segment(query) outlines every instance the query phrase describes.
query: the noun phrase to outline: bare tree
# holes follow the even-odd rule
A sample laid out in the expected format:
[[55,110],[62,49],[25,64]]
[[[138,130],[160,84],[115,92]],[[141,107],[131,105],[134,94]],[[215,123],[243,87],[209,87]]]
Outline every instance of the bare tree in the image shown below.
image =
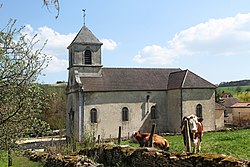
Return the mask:
[[57,12],[56,18],[60,17],[59,16],[59,12],[60,14],[59,10],[60,12],[59,0],[43,0],[44,5],[46,6],[49,11],[50,9],[51,4],[56,10]]

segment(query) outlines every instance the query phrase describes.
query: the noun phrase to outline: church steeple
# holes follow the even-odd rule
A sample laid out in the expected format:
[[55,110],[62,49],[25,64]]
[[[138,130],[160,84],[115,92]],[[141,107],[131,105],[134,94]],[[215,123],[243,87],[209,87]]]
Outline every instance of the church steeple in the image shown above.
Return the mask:
[[69,73],[71,73],[70,71],[74,70],[78,70],[79,75],[84,76],[96,76],[100,74],[101,66],[102,68],[101,61],[101,47],[103,43],[100,42],[95,36],[87,27],[88,26],[84,25],[83,26],[69,46],[67,48],[69,51]]
[[92,44],[97,45],[102,45],[102,43],[97,39],[99,38],[96,38],[94,34],[88,29],[86,25],[84,25],[78,33],[77,35],[72,42],[68,47],[68,49],[71,45],[76,44],[82,44],[87,45],[89,44],[94,45]]

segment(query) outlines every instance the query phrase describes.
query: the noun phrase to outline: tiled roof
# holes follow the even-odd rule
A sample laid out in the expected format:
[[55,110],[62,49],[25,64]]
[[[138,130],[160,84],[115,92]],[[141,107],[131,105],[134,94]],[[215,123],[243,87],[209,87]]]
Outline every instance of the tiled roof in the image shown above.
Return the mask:
[[225,98],[224,101],[223,105],[228,108],[229,107],[238,102],[239,102],[239,99],[231,97],[229,98]]
[[182,83],[185,77],[186,73],[186,71],[177,71],[179,72],[174,72],[170,74],[169,79],[168,85],[168,89],[177,89],[182,87]]
[[102,76],[100,77],[81,77],[81,81],[83,85],[85,91],[108,91],[129,90],[165,90],[167,89],[167,85],[169,74],[180,69],[165,69],[143,68],[102,68]]
[[186,88],[217,88],[213,84],[207,81],[199,76],[188,70],[182,70],[184,71],[179,71],[171,73],[170,76],[169,80],[168,89]]
[[218,103],[215,103],[215,109],[218,110],[225,110],[225,107],[222,105]]
[[[84,91],[121,91],[152,90],[167,90],[169,87],[174,88],[176,83],[178,89],[183,80],[183,74],[187,72],[182,70],[178,68],[102,68],[101,77],[81,77],[81,81],[83,85]],[[192,78],[186,78],[184,86],[185,88],[194,86],[196,88],[205,88],[207,87],[212,88],[216,88],[212,84],[192,73],[188,72],[191,73],[186,76]],[[194,83],[189,81],[193,80],[197,81]],[[173,73],[176,74],[178,73],[178,75],[173,75]]]
[[233,97],[231,93],[221,93],[221,96],[219,97],[224,98],[228,98]]
[[70,45],[75,44],[73,43],[88,44],[100,44],[100,45],[102,44],[88,28],[84,25],[78,33]]
[[232,108],[250,108],[250,102],[237,102],[239,103],[235,103],[235,104],[230,107]]

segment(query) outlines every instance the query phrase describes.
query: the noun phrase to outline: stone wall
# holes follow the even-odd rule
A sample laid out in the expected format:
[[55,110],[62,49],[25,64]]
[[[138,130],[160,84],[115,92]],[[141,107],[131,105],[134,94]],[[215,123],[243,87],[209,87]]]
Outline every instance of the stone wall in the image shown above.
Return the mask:
[[[114,138],[118,138],[118,130],[120,125],[122,129],[122,137],[128,137],[132,135],[136,131],[140,130],[143,132],[150,132],[151,130],[152,124],[157,123],[156,133],[165,132],[167,131],[166,112],[167,114],[165,103],[166,95],[165,91],[126,91],[122,92],[94,92],[85,93],[84,99],[85,103],[84,112],[84,123],[86,132],[94,132],[97,138],[98,134],[103,139]],[[97,110],[97,123],[90,123],[90,110],[94,108]],[[155,105],[157,106],[157,119],[151,119],[150,114],[150,108]],[[129,111],[128,114],[128,121],[122,121],[122,108],[127,107]],[[149,96],[149,100],[147,103],[147,96]]]
[[204,131],[214,131],[215,129],[215,119],[216,121],[215,114],[215,101],[214,103],[215,96],[214,89],[183,89],[182,92],[182,96],[183,100],[182,104],[183,110],[183,116],[186,116],[192,114],[196,114],[196,108],[199,103],[202,107],[202,111],[203,123]]
[[26,151],[24,155],[30,159],[32,161],[38,162],[43,162],[43,166],[46,167],[86,167],[103,167],[104,165],[97,163],[90,159],[86,156],[80,155],[64,155],[58,154],[54,155],[46,153],[39,153],[28,151]]
[[101,146],[96,147],[93,149],[86,149],[82,150],[76,155],[70,155],[65,156],[59,155],[39,155],[43,157],[42,158],[37,155],[29,154],[30,159],[37,161],[40,160],[46,161],[45,166],[54,167],[58,167],[65,166],[69,167],[78,166],[105,166],[142,167],[167,167],[165,166],[174,167],[186,166],[193,167],[199,166],[224,167],[250,167],[250,161],[245,161],[237,159],[236,158],[219,154],[189,154],[191,155],[183,154],[176,154],[162,151],[152,148],[146,148],[136,149],[132,147],[126,146],[121,146],[106,144]]
[[242,108],[244,107],[240,108],[235,108],[237,107],[233,108],[232,109],[232,120],[234,121],[232,121],[234,125],[243,126],[249,126],[250,124],[250,107]]
[[250,161],[245,161],[239,160],[235,158],[223,155],[217,154],[193,154],[189,155],[185,154],[176,154],[165,152],[151,148],[147,148],[137,149],[127,146],[110,146],[106,145],[101,147],[97,147],[91,150],[83,150],[78,153],[90,157],[94,157],[96,161],[102,163],[106,166],[123,166],[146,167],[150,167],[154,166],[157,167],[170,166],[174,167],[179,166],[221,166],[225,167],[240,166],[250,166]]
[[171,133],[180,132],[181,129],[180,128],[182,117],[182,107],[181,90],[179,89],[176,89],[172,90],[168,90],[167,93],[167,97],[166,101],[167,105],[167,120],[168,124],[167,127],[167,131]]
[[215,110],[216,122],[216,130],[219,130],[224,128],[224,109],[217,109]]

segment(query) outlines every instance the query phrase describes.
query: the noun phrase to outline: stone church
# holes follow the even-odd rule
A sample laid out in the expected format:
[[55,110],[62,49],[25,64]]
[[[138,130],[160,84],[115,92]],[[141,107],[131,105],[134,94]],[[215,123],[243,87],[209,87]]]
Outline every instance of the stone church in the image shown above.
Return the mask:
[[67,94],[67,100],[66,129],[67,137],[74,136],[79,142],[83,139],[85,135],[91,133],[96,137],[100,135],[101,139],[113,138],[117,138],[119,127],[121,127],[122,137],[126,137],[139,130],[143,132],[150,132],[152,124],[156,124],[155,133],[171,133],[180,132],[180,125],[183,117],[190,114],[195,114],[203,118],[204,127],[205,131],[215,130],[215,86],[189,70],[183,70],[179,68],[104,68],[101,61],[101,48],[102,44],[87,27],[84,25],[72,42],[68,47],[69,53],[69,58]]

